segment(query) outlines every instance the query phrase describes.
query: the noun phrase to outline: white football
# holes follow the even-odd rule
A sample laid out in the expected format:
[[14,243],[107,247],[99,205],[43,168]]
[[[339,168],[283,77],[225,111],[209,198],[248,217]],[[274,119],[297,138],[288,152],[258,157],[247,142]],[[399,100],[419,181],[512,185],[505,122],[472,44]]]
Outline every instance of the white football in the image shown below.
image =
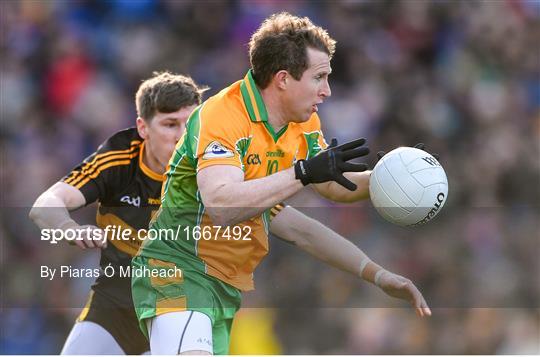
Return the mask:
[[377,211],[387,220],[395,224],[403,226],[417,226],[427,223],[440,212],[446,201],[448,194],[448,181],[445,171],[438,161],[430,154],[422,150],[409,147],[400,147],[391,151],[382,157],[372,171],[369,184],[370,198]]

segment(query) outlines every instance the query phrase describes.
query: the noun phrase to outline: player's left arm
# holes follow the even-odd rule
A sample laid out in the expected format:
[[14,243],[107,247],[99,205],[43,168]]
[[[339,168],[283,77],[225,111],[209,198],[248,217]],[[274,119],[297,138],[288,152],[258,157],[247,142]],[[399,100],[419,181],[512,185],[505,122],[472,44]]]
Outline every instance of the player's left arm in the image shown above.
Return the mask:
[[270,224],[270,231],[280,238],[293,243],[303,250],[329,265],[350,273],[367,281],[379,287],[387,294],[410,302],[415,308],[418,315],[423,316],[430,316],[431,312],[422,294],[410,280],[387,270],[375,263],[360,249],[352,243],[321,223],[307,216],[290,206],[287,206],[276,212],[276,208],[271,209],[275,215]]
[[356,190],[351,191],[334,181],[313,185],[316,191],[322,196],[330,200],[337,202],[350,203],[369,198],[369,182],[371,171],[365,171],[361,172],[345,172],[343,175],[357,186]]
[[[314,183],[313,186],[318,193],[327,199],[337,202],[349,203],[365,199],[369,197],[369,180],[371,171],[366,171],[368,165],[362,164],[354,164],[348,161],[368,154],[369,150],[365,145],[366,139],[359,139],[338,146],[337,139],[332,139],[329,146],[326,141],[322,131],[319,117],[315,114],[305,126],[311,126],[307,130],[313,133],[317,133],[316,140],[311,141],[308,145],[308,158],[319,155],[325,151],[334,151],[332,158],[330,167],[336,167],[341,169],[339,175],[335,175],[334,181],[328,181],[323,183]],[[345,146],[349,151],[347,153],[339,149]],[[342,175],[340,182],[335,181]],[[349,154],[353,152],[357,154],[353,156]],[[359,169],[362,165],[364,169]],[[351,182],[342,182],[347,180]]]

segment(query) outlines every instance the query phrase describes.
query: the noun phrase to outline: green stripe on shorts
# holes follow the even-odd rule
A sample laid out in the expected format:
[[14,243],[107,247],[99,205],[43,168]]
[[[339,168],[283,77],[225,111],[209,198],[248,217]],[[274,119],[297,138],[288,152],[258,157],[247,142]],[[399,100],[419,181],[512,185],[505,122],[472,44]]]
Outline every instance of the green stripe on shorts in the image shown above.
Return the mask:
[[135,310],[142,331],[148,339],[148,333],[145,320],[168,312],[187,311],[198,311],[207,315],[211,320],[213,329],[214,353],[227,353],[230,329],[234,315],[241,305],[241,294],[239,290],[213,277],[194,270],[185,270],[178,264],[141,256],[135,256],[132,261],[132,293]]

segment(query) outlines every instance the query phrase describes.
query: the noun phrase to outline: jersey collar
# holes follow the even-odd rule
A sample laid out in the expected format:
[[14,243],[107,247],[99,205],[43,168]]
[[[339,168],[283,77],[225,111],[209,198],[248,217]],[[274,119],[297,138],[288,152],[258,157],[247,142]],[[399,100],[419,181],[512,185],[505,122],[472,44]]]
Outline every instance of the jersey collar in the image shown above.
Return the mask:
[[165,179],[165,175],[161,175],[157,173],[151,169],[144,163],[143,158],[145,144],[144,140],[140,146],[139,162],[139,166],[145,175],[152,179],[156,181],[163,182]]
[[268,122],[268,114],[261,94],[256,85],[253,76],[251,68],[241,82],[240,87],[243,100],[251,121],[256,122]]

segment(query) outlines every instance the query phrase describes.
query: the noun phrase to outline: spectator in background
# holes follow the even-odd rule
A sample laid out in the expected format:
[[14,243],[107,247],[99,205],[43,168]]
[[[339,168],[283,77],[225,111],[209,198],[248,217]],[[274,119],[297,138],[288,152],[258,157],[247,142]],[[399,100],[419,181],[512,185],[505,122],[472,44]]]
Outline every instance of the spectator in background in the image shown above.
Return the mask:
[[[302,341],[316,339],[309,329],[293,329],[303,313],[278,312],[275,324],[284,344],[283,353],[363,353],[368,346],[374,354],[409,350],[418,353],[539,353],[534,333],[517,334],[512,328],[538,330],[538,312],[526,307],[537,307],[538,286],[525,278],[538,269],[537,245],[539,188],[538,142],[540,138],[540,91],[537,46],[540,2],[526,0],[478,2],[458,1],[330,2],[240,1],[233,3],[174,1],[110,2],[0,2],[3,36],[0,41],[2,114],[0,137],[3,153],[1,176],[3,207],[30,206],[34,198],[57,179],[56,175],[71,168],[113,132],[127,126],[133,117],[132,94],[142,79],[157,67],[190,74],[217,89],[241,76],[248,63],[244,50],[248,37],[260,21],[270,13],[285,10],[312,17],[330,30],[340,45],[333,62],[332,84],[335,96],[321,110],[339,114],[322,127],[329,136],[360,135],[377,139],[370,144],[377,149],[415,143],[420,138],[433,137],[427,144],[443,156],[451,187],[449,203],[439,220],[417,233],[417,239],[388,237],[388,226],[370,222],[368,211],[334,208],[331,215],[321,213],[329,226],[347,229],[347,236],[406,275],[423,276],[420,283],[438,307],[468,306],[524,308],[489,311],[498,317],[488,331],[496,337],[487,348],[476,334],[461,335],[466,320],[481,318],[470,309],[436,310],[425,334],[388,343],[383,323],[365,335],[351,316],[380,322],[382,318],[409,324],[410,315],[365,309],[344,313],[335,329],[335,343],[332,347],[318,341],[307,351]],[[24,299],[35,306],[32,313],[6,308],[0,321],[1,331],[11,331],[16,320],[20,331],[54,330],[61,332],[26,335],[7,333],[0,336],[2,353],[56,353],[72,324],[72,313],[48,310],[35,293]],[[4,209],[0,222],[2,285],[12,287],[16,276],[4,272],[18,270],[17,280],[34,281],[32,268],[43,247],[19,210]],[[260,281],[270,279],[292,264],[300,264],[312,275],[324,274],[333,291],[343,291],[341,273],[323,271],[308,261],[294,262],[288,247],[276,243],[267,265],[262,267]],[[45,98],[59,98],[56,85],[47,82],[52,73],[65,72],[66,57],[78,57],[86,69],[76,76],[78,89],[66,97],[73,101],[60,112]],[[480,280],[489,283],[492,298],[502,299],[496,304],[482,304],[479,277],[469,273],[478,270],[490,272]],[[83,255],[57,249],[58,259],[76,265],[86,261]],[[295,199],[294,203],[328,207],[308,191]],[[321,309],[308,312],[314,326],[327,324],[330,320]],[[507,292],[495,287],[501,268],[514,284]],[[344,301],[370,301],[378,297],[361,292],[349,292]],[[57,294],[74,296],[74,284],[67,282]],[[287,292],[268,288],[269,302]],[[319,291],[316,282],[305,287],[306,296]],[[9,291],[4,304],[19,307]],[[20,177],[33,177],[31,185],[21,185]],[[208,25],[208,13],[217,20]],[[141,9],[128,11],[130,5]]]

